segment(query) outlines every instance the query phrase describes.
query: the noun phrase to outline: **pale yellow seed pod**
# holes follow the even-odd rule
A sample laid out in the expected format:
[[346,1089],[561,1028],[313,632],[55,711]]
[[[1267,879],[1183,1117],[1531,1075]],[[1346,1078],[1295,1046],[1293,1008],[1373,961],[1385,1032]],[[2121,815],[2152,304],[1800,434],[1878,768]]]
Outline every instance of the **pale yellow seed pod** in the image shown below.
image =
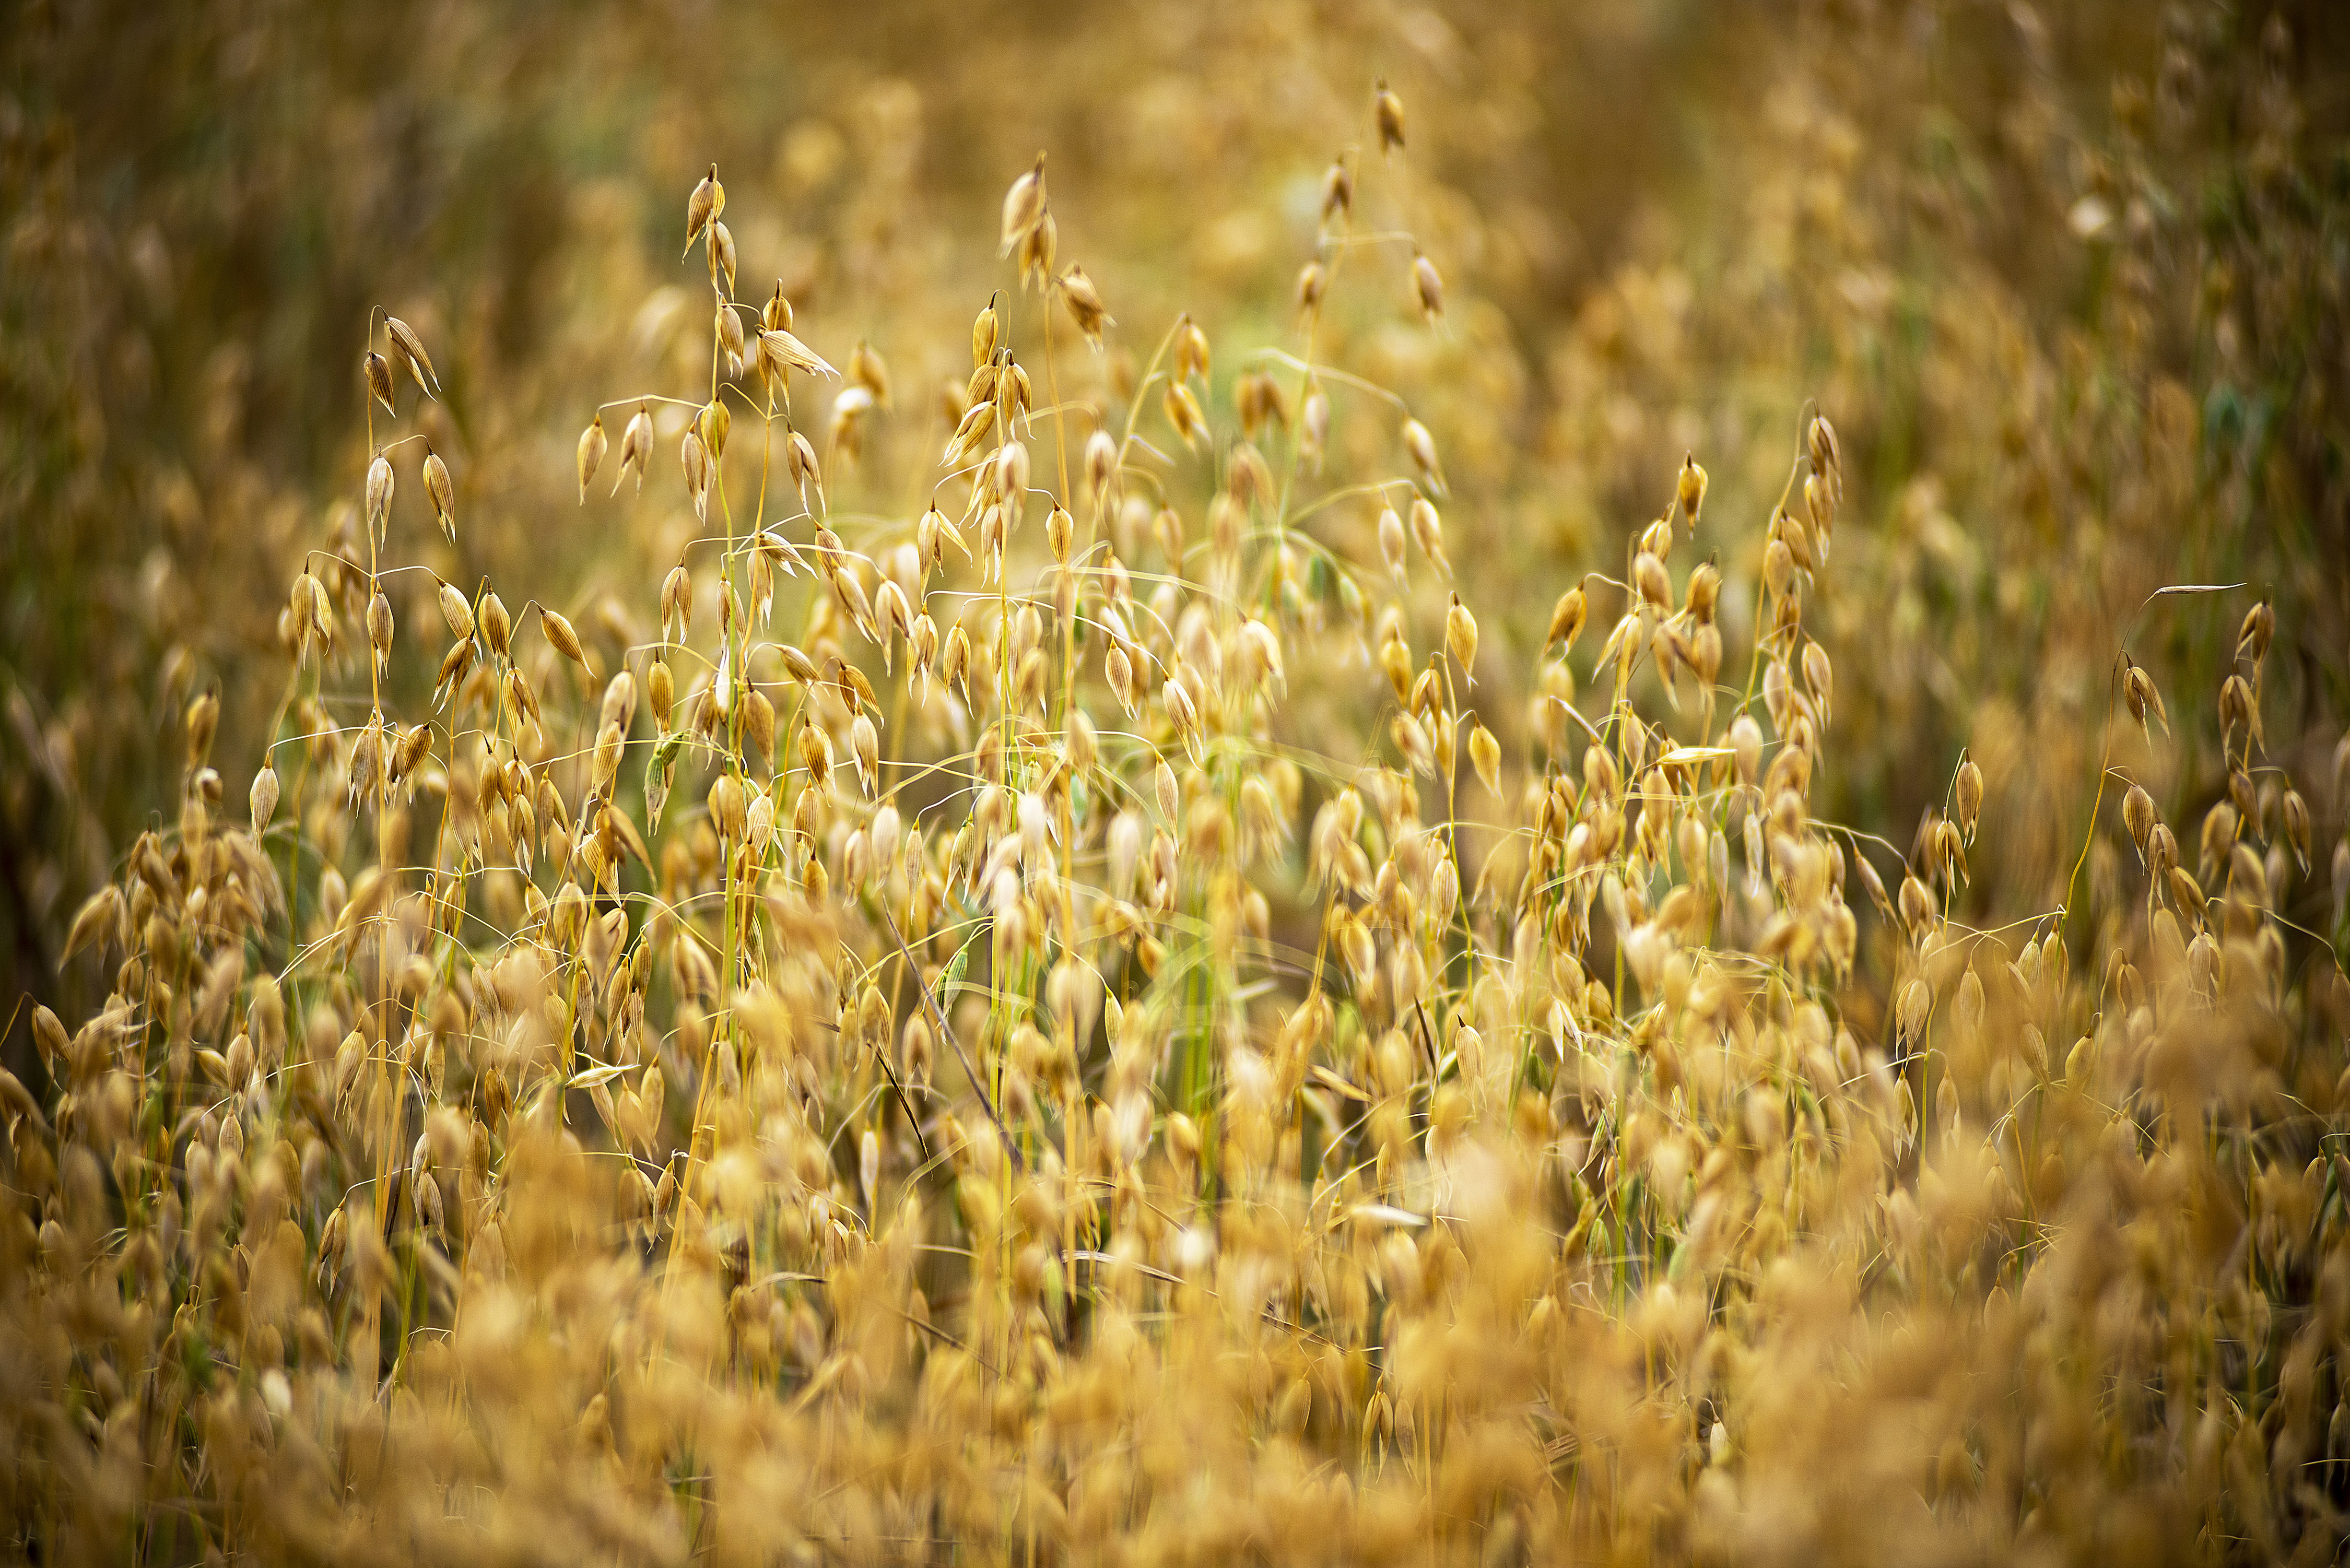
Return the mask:
[[577,469],[581,504],[585,502],[586,486],[598,470],[608,448],[608,441],[598,411],[578,441],[577,455]]
[[1311,313],[1318,309],[1327,290],[1327,271],[1320,261],[1309,261],[1301,267],[1295,286],[1296,307],[1302,313]]
[[1408,582],[1407,538],[1402,520],[1392,506],[1383,508],[1378,521],[1378,533],[1382,556],[1389,573],[1400,584]]
[[1443,286],[1440,275],[1432,262],[1422,253],[1414,256],[1411,271],[1416,300],[1424,318],[1432,325],[1441,319],[1443,313]]
[[[1046,213],[1046,193],[1044,176],[1045,155],[1041,151],[1033,169],[1020,176],[1008,190],[1003,202],[999,256],[1007,256],[1028,237]],[[974,332],[974,358],[980,358],[977,332]]]
[[1410,528],[1415,542],[1426,556],[1441,570],[1450,575],[1449,562],[1444,552],[1441,518],[1434,505],[1423,497],[1414,497],[1409,513]]
[[741,780],[731,773],[722,774],[710,790],[707,800],[712,823],[723,838],[731,843],[741,840],[746,823],[747,795]]
[[723,209],[724,201],[723,186],[718,182],[714,163],[709,172],[694,188],[689,198],[687,250],[705,228]]
[[1179,735],[1188,737],[1196,730],[1198,722],[1197,710],[1190,695],[1179,680],[1169,679],[1162,688],[1161,696],[1170,720]]
[[869,715],[860,711],[851,725],[851,742],[862,786],[868,798],[878,795],[879,784],[878,730]]
[[1112,643],[1105,656],[1105,677],[1122,709],[1132,718],[1135,712],[1132,664],[1122,645]]
[[383,407],[387,414],[396,414],[394,404],[395,390],[390,364],[380,353],[369,348],[363,359],[363,372],[369,395]]
[[452,541],[454,537],[453,489],[449,471],[438,454],[428,450],[423,464],[423,477],[427,493],[439,522]]
[[1473,686],[1473,670],[1479,633],[1475,619],[1455,592],[1451,597],[1447,620],[1446,637],[1448,649]]
[[1375,85],[1374,116],[1384,156],[1405,147],[1405,114],[1400,99],[1381,80]]
[[592,674],[585,649],[569,621],[558,612],[541,607],[542,626],[548,641],[561,654]]
[[1162,400],[1163,410],[1170,422],[1189,448],[1196,452],[1208,432],[1204,416],[1196,398],[1188,387],[1178,381],[1170,384]]
[[388,654],[393,643],[394,632],[394,617],[388,598],[379,587],[371,596],[366,614],[366,626],[371,649],[379,658]]
[[1693,528],[1698,521],[1708,482],[1706,471],[1695,462],[1693,453],[1685,453],[1685,460],[1677,480],[1676,497],[1684,516]]
[[1408,454],[1420,472],[1425,483],[1439,498],[1446,495],[1446,488],[1439,458],[1432,436],[1424,424],[1415,418],[1407,418],[1402,428],[1402,438]]
[[1084,454],[1089,492],[1097,508],[1104,504],[1117,476],[1119,462],[1118,443],[1106,428],[1097,428],[1087,441]]
[[619,722],[608,722],[602,725],[598,737],[593,762],[593,787],[599,792],[608,789],[617,774],[625,744],[623,733]]
[[1500,776],[1501,747],[1492,733],[1472,716],[1472,726],[1469,744],[1471,762],[1478,777],[1497,799],[1503,798]]
[[751,686],[743,701],[743,737],[757,756],[772,761],[776,732],[775,711],[772,701],[755,686]]
[[396,487],[394,472],[387,456],[379,452],[370,462],[366,477],[366,502],[368,521],[380,535],[387,525],[389,510]]
[[1970,755],[1962,763],[1956,777],[1954,793],[1959,822],[1967,841],[1970,844],[1974,838],[1977,822],[1984,794],[1984,782],[1981,771]]
[[650,666],[647,672],[647,696],[656,725],[665,732],[669,726],[674,704],[674,676],[667,661],[656,659]]
[[986,366],[993,354],[998,339],[1000,322],[998,314],[992,300],[974,318],[971,335],[972,354],[974,369]]
[[1545,648],[1554,644],[1560,645],[1562,653],[1570,651],[1587,618],[1587,600],[1583,587],[1578,585],[1561,596],[1554,608],[1545,639]]
[[1082,267],[1074,264],[1062,274],[1057,286],[1061,296],[1075,323],[1094,351],[1097,353],[1104,348],[1104,328],[1116,325],[1115,319],[1107,313],[1097,287]]
[[274,766],[265,763],[254,778],[249,794],[249,802],[253,832],[256,839],[262,836],[274,815],[280,795],[280,784]]
[[1669,608],[1671,594],[1669,576],[1667,569],[1657,555],[1644,550],[1636,555],[1633,570],[1634,582],[1645,602],[1661,610]]

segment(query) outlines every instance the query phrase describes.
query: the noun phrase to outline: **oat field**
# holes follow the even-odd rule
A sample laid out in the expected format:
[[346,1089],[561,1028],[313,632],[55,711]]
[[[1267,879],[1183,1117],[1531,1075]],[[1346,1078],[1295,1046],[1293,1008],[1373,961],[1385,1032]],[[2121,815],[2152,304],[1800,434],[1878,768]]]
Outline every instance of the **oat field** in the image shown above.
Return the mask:
[[1115,7],[372,6],[11,5],[0,78],[0,1552],[25,1563],[2332,1563],[2350,1529],[2350,21],[2328,6],[1853,1]]

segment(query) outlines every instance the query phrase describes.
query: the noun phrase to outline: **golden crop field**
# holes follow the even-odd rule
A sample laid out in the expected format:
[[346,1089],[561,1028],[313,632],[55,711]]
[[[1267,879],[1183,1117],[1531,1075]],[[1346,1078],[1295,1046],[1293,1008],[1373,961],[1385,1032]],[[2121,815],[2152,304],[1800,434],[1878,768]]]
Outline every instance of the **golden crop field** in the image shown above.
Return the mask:
[[0,57],[0,1551],[25,1563],[2330,1563],[2350,1538],[2350,16],[2327,5],[1918,0],[1173,5],[502,6],[14,5]]

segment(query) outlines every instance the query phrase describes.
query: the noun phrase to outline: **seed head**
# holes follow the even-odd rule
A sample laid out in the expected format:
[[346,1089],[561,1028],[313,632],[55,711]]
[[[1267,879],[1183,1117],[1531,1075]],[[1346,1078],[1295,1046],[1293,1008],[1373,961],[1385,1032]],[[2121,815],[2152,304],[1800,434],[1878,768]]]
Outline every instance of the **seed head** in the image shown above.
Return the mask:
[[1320,220],[1326,226],[1334,216],[1351,216],[1354,198],[1355,181],[1353,172],[1343,156],[1333,161],[1325,176]]
[[1482,782],[1497,799],[1503,798],[1500,776],[1501,750],[1498,741],[1472,712],[1469,748],[1473,767]]
[[975,371],[986,368],[991,362],[998,339],[1000,320],[992,297],[990,303],[974,317],[971,339],[972,359]]
[[1057,223],[1048,209],[1027,232],[1019,244],[1018,267],[1024,290],[1030,287],[1045,288],[1051,284],[1057,247]]
[[999,256],[1009,256],[1037,225],[1046,212],[1046,196],[1044,173],[1046,154],[1040,151],[1034,168],[1018,178],[1008,190],[1003,202]]
[[1901,918],[1914,938],[1921,935],[1934,922],[1935,911],[1932,895],[1924,883],[1915,874],[1906,874],[1902,884],[1899,905]]
[[1210,376],[1211,348],[1205,334],[1186,312],[1179,319],[1175,333],[1175,377],[1180,380],[1197,379],[1204,384]]
[[2132,714],[2150,741],[2150,728],[2147,715],[2151,711],[2156,721],[2161,722],[2168,735],[2169,732],[2166,709],[2158,687],[2145,670],[2125,657],[2124,695]]
[[1330,400],[1315,381],[1311,387],[1301,410],[1300,431],[1302,454],[1311,462],[1315,472],[1319,472],[1328,433],[1331,413]]
[[859,711],[851,725],[851,745],[862,787],[868,799],[878,795],[879,784],[878,729],[869,714]]
[[1196,452],[1208,434],[1204,416],[1197,400],[1188,387],[1179,381],[1171,381],[1162,400],[1162,407],[1168,420],[1189,448]]
[[712,468],[708,450],[699,431],[690,427],[681,440],[680,457],[682,474],[698,514],[706,518],[707,496],[712,476]]
[[2311,839],[2312,819],[2306,802],[2297,790],[2288,787],[2282,795],[2281,814],[2287,838],[2304,874],[2308,868]]
[[1405,147],[1405,113],[1401,100],[1382,79],[1375,83],[1374,117],[1384,156]]
[[666,733],[674,704],[674,676],[664,659],[655,659],[647,670],[647,697],[656,725]]
[[743,726],[744,738],[753,753],[767,761],[772,768],[776,730],[776,716],[773,701],[755,686],[751,686],[743,701]]
[[1686,453],[1684,463],[1678,476],[1676,496],[1683,515],[1692,528],[1696,525],[1707,486],[1707,475],[1705,470],[1694,462],[1693,453]]
[[1136,713],[1132,663],[1123,646],[1113,641],[1105,656],[1105,677],[1115,697],[1130,720]]
[[1584,588],[1579,585],[1565,592],[1556,602],[1549,623],[1544,647],[1558,645],[1562,654],[1570,651],[1587,618],[1587,601]]
[[[713,219],[710,224],[713,242],[710,251],[714,282],[723,279],[723,295],[730,298],[734,292],[737,269],[737,252],[730,229],[724,223]],[[736,344],[739,358],[739,327]]]
[[423,476],[427,493],[444,533],[453,544],[455,535],[453,514],[453,489],[448,469],[441,458],[428,448],[423,465]]
[[579,439],[577,454],[577,464],[580,500],[584,505],[586,485],[598,471],[608,448],[608,441],[602,423],[599,411]]
[[1433,439],[1427,428],[1418,419],[1408,417],[1403,423],[1402,436],[1406,451],[1419,472],[1422,483],[1440,499],[1448,493]]
[[493,591],[484,594],[479,602],[477,617],[481,631],[492,654],[504,659],[509,654],[512,625],[510,617],[499,597]]
[[1097,427],[1088,440],[1084,453],[1089,492],[1097,509],[1105,505],[1119,466],[1119,444],[1106,428]]
[[1815,415],[1807,429],[1806,439],[1807,454],[1814,472],[1824,477],[1828,486],[1831,499],[1840,502],[1842,494],[1842,472],[1840,445],[1833,424],[1823,415]]
[[[746,351],[746,335],[738,311],[721,296],[713,317],[713,331],[721,351],[726,356],[729,366],[739,364],[744,358]],[[724,225],[719,225],[723,234]]]
[[740,841],[744,829],[748,805],[747,794],[742,782],[733,773],[721,774],[706,796],[710,818],[722,838],[731,843]]
[[1302,315],[1318,311],[1327,287],[1327,271],[1319,260],[1305,263],[1298,275],[1295,290],[1297,308]]
[[1669,608],[1670,585],[1669,573],[1658,555],[1643,549],[1636,555],[1633,568],[1633,579],[1645,603],[1661,610]]
[[1440,320],[1443,314],[1443,285],[1435,265],[1424,254],[1415,253],[1411,273],[1416,299],[1424,318],[1432,325]]
[[1959,823],[1966,842],[1971,844],[1975,835],[1976,826],[1984,794],[1984,782],[1981,771],[1970,755],[1961,764],[1955,780],[1954,794]]
[[394,472],[387,456],[379,451],[369,464],[366,483],[366,499],[369,524],[380,538],[386,530],[390,507],[396,487]]
[[561,654],[592,676],[594,672],[579,638],[568,619],[558,612],[541,607],[542,627],[549,643]]
[[687,215],[688,233],[683,254],[690,254],[691,244],[723,210],[725,200],[723,187],[717,178],[716,168],[712,163],[708,173],[697,183],[690,196]]
[[837,377],[838,372],[827,361],[809,348],[788,329],[779,328],[763,329],[760,335],[760,361],[763,373],[780,383],[791,370],[827,377]]
[[386,320],[387,330],[396,357],[403,363],[421,389],[437,397],[439,387],[437,376],[420,337],[401,319],[387,316]]
[[619,468],[613,489],[614,494],[633,469],[636,475],[638,490],[640,494],[646,472],[652,455],[654,429],[648,404],[641,404],[624,431]]
[[253,836],[257,839],[262,836],[273,816],[280,796],[280,784],[274,766],[265,763],[253,779],[249,795]]
[[393,379],[390,366],[381,354],[370,348],[363,358],[363,372],[369,394],[383,406],[388,414],[395,414]]
[[394,618],[389,600],[379,587],[371,596],[366,614],[366,625],[370,645],[380,660],[390,650],[394,634]]
[[887,410],[890,405],[890,382],[886,363],[880,355],[861,338],[852,349],[847,370],[847,378],[870,395],[874,406]]
[[1408,585],[1407,537],[1401,517],[1391,505],[1382,509],[1378,521],[1378,535],[1382,556],[1389,572],[1399,587]]
[[2241,626],[2236,655],[2239,659],[2250,659],[2256,667],[2262,662],[2274,633],[2275,618],[2272,600],[2266,596],[2247,612]]
[[[1825,724],[1833,704],[1834,681],[1832,662],[1823,645],[1814,639],[1806,644],[1803,657],[1803,666],[1805,681]],[[1979,805],[1981,796],[1981,776],[1978,769],[1975,778],[1975,794]],[[1965,786],[1962,780],[1960,789],[1962,797]]]
[[1102,350],[1104,327],[1115,325],[1114,319],[1107,315],[1093,283],[1081,266],[1074,264],[1061,275],[1058,286],[1063,299],[1076,325],[1096,352]]

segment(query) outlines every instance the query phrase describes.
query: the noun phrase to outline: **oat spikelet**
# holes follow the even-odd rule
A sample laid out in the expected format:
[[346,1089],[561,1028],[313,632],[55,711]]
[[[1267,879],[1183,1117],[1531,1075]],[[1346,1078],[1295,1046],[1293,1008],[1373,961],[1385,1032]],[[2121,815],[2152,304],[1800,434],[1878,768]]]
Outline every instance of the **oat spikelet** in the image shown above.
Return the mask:
[[638,492],[641,493],[644,478],[652,455],[655,432],[649,404],[641,404],[624,431],[619,467],[612,492],[614,495],[633,470],[636,476]]
[[1103,330],[1116,322],[1106,312],[1095,286],[1080,265],[1073,263],[1061,276],[1058,286],[1061,296],[1073,319],[1093,350],[1097,353],[1103,349]]
[[428,447],[422,468],[425,487],[437,520],[450,542],[454,543],[453,487],[448,469],[439,455]]
[[408,324],[397,317],[386,316],[386,327],[396,352],[421,389],[437,398],[440,389],[438,378],[421,339]]
[[1400,99],[1381,78],[1375,85],[1374,117],[1383,155],[1389,154],[1405,147],[1405,110]]
[[390,365],[380,353],[369,348],[363,358],[363,373],[369,396],[383,407],[387,414],[396,415],[393,378]]
[[1431,326],[1440,323],[1444,314],[1443,285],[1435,265],[1424,254],[1415,253],[1410,270],[1417,305],[1426,321]]
[[1473,671],[1479,636],[1478,623],[1456,593],[1451,595],[1447,616],[1446,637],[1448,649],[1472,688],[1475,684]]
[[1044,217],[1046,208],[1045,176],[1045,152],[1040,151],[1033,169],[1020,176],[1008,190],[1003,202],[999,256],[1008,256],[1024,241]]
[[1432,436],[1424,424],[1416,418],[1407,417],[1402,427],[1402,438],[1407,452],[1421,475],[1421,481],[1437,498],[1445,498],[1447,491],[1441,467]]
[[580,502],[584,506],[587,485],[599,468],[608,448],[608,441],[598,411],[579,439],[577,453],[577,469]]
[[724,210],[724,189],[717,179],[716,166],[712,164],[708,172],[697,184],[690,195],[687,217],[688,230],[683,254],[690,254],[693,243],[703,232],[706,226]]

